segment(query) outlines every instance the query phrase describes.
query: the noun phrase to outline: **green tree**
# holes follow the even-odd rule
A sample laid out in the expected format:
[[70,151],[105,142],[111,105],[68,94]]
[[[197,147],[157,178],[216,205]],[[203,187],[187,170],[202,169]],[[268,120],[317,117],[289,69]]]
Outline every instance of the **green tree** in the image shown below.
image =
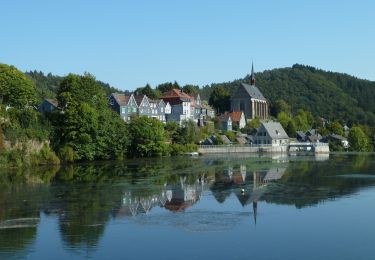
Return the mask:
[[0,100],[3,104],[18,108],[24,108],[29,105],[32,105],[36,103],[37,94],[34,82],[25,76],[26,75],[15,68],[15,67],[3,64],[0,64]]
[[331,134],[335,134],[343,136],[344,135],[343,126],[337,121],[335,121],[329,124],[328,125],[327,129]]
[[350,147],[350,150],[355,151],[362,152],[366,152],[370,150],[368,137],[366,135],[363,130],[359,127],[357,126],[355,126],[351,128],[349,132],[348,139]]
[[130,122],[129,126],[130,144],[128,150],[128,155],[132,157],[139,156],[143,157],[167,154],[167,146],[165,143],[165,134],[164,127],[163,123],[158,120],[154,118],[149,118],[145,116],[136,117]]
[[285,129],[289,126],[288,125],[291,120],[291,118],[286,112],[282,111],[278,114],[277,120],[278,119],[279,123],[280,122],[284,129]]
[[279,99],[277,100],[276,100],[272,110],[274,115],[278,115],[282,112],[283,112],[290,116],[292,112],[291,109],[290,105],[284,100],[283,99]]
[[193,95],[197,95],[199,92],[199,86],[195,85],[193,85],[187,84],[189,85],[185,85],[183,88],[183,91],[188,94]]
[[294,120],[290,120],[288,123],[286,130],[287,133],[289,137],[295,137],[296,135],[297,128],[296,127]]
[[227,92],[223,86],[219,86],[215,88],[214,89],[211,94],[209,100],[209,104],[215,108],[217,112],[222,113],[229,110],[230,108],[230,95],[228,91]]
[[141,88],[137,88],[134,93],[146,95],[148,97],[152,99],[156,99],[160,98],[160,91],[158,90],[153,89],[148,83],[146,86]]

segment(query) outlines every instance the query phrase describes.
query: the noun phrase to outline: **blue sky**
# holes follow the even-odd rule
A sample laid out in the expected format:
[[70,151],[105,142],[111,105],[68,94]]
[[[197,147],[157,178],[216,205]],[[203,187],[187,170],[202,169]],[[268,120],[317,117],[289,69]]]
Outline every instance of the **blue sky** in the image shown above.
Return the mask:
[[17,0],[7,1],[3,0],[0,6],[0,63],[12,64],[22,70],[39,70],[65,76],[69,72],[81,74],[86,71],[92,73],[99,79],[119,88],[131,90],[149,83],[153,86],[163,82],[176,80],[181,84],[195,84],[202,85],[241,78],[250,72],[252,59],[256,71],[281,67],[288,67],[298,63],[315,66],[322,69],[347,73],[362,78],[375,80],[375,1],[319,0],[310,1],[292,0],[249,0],[245,1],[213,0],[148,0]]

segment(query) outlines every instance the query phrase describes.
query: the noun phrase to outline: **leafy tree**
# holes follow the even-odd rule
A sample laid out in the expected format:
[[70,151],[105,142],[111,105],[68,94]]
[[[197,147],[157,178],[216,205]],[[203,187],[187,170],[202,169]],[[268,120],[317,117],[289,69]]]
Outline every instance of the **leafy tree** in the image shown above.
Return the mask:
[[145,87],[141,88],[137,88],[134,93],[146,95],[148,97],[152,99],[156,99],[160,98],[161,93],[159,92],[161,91],[152,89],[150,85],[148,83]]
[[3,64],[0,64],[0,102],[2,99],[2,103],[16,108],[24,108],[29,105],[32,105],[36,103],[36,89],[34,83],[21,72],[15,68],[15,67]]
[[223,86],[219,86],[215,88],[214,89],[209,99],[209,104],[213,106],[219,113],[222,113],[229,110],[230,108],[230,95],[228,91],[227,92]]
[[328,125],[327,129],[331,134],[335,134],[343,136],[344,135],[343,126],[337,121],[335,121],[329,124]]
[[165,143],[165,134],[164,127],[163,123],[158,120],[154,118],[149,118],[145,116],[136,117],[130,122],[129,126],[130,144],[128,150],[128,155],[132,157],[139,156],[144,157],[165,154],[167,153],[167,147]]
[[68,147],[73,148],[74,160],[117,159],[115,158],[123,157],[126,152],[127,142],[127,131],[125,123],[107,107],[106,97],[103,89],[97,82],[94,77],[89,74],[82,76],[70,74],[63,80],[59,89],[57,98],[63,108],[63,112],[55,111],[52,120],[56,130],[54,134],[53,143],[56,151],[61,148]]
[[188,94],[193,95],[197,95],[199,92],[199,86],[193,85],[188,85],[190,84],[186,85],[183,87],[183,91]]
[[351,128],[349,132],[348,139],[350,146],[351,151],[366,152],[370,150],[368,137],[366,135],[360,127],[356,126],[355,126]]
[[168,82],[160,84],[155,88],[161,92],[159,93],[164,93],[169,91],[173,89],[179,89],[181,88],[179,84],[175,81],[173,82],[175,83]]
[[291,118],[286,112],[282,111],[278,114],[277,120],[278,119],[279,123],[280,122],[284,129],[287,129],[289,123],[292,119]]
[[279,99],[277,100],[276,100],[274,105],[273,106],[271,110],[276,117],[278,115],[282,112],[290,116],[292,113],[290,105],[284,100],[283,99]]
[[288,123],[286,130],[287,133],[289,137],[294,137],[296,136],[296,132],[297,130],[296,125],[294,120],[290,120]]

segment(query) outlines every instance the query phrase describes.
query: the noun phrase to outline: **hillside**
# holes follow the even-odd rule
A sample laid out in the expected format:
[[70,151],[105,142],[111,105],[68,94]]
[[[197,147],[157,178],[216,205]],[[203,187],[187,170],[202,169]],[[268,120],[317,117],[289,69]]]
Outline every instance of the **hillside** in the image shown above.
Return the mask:
[[[360,123],[371,125],[375,125],[375,82],[360,79],[346,74],[323,71],[309,66],[295,64],[290,68],[284,68],[269,70],[260,73],[256,73],[256,84],[263,93],[266,98],[271,102],[271,111],[272,109],[272,103],[279,99],[283,99],[290,104],[295,113],[298,109],[303,109],[309,111],[315,116],[320,116],[329,119],[337,119],[349,124]],[[222,85],[231,93],[237,87],[241,81],[249,82],[249,75],[243,79],[237,80],[230,82],[214,84],[205,87],[200,91],[203,98],[208,98],[213,88]]]
[[[34,70],[34,71],[25,72],[26,77],[27,76],[34,81],[37,90],[40,97],[41,98],[53,98],[56,96],[58,88],[64,77],[55,75],[50,74],[52,73],[44,74],[43,72]],[[104,90],[107,95],[109,95],[112,93],[117,92],[119,93],[124,92],[118,89],[111,86],[107,83],[102,82],[97,80],[97,82]]]

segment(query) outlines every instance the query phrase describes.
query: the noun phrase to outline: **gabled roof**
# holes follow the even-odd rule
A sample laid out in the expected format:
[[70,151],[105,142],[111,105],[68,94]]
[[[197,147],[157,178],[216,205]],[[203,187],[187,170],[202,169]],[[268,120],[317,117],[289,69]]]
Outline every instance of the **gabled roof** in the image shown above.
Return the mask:
[[111,96],[113,96],[113,97],[119,106],[126,106],[128,103],[131,96],[128,96],[124,94],[116,93],[112,93]]
[[140,106],[145,98],[148,99],[146,95],[140,94],[142,95],[138,95],[134,96],[134,98],[138,107]]
[[162,99],[166,102],[168,102],[171,104],[169,105],[174,105],[179,104],[183,102],[191,102],[195,99],[189,95],[181,90],[179,89],[173,89],[163,94],[161,98]]
[[49,103],[55,107],[57,108],[58,106],[59,105],[57,100],[56,99],[52,99],[46,98],[45,101]]
[[231,118],[233,122],[239,122],[241,119],[242,114],[243,116],[243,112],[241,111],[235,111],[233,112],[226,112],[223,114],[228,115],[231,117]]
[[227,122],[229,119],[232,120],[231,116],[228,114],[222,114],[218,116],[218,120],[222,122]]
[[255,98],[255,99],[267,101],[266,100],[265,98],[258,88],[254,85],[249,85],[245,83],[241,83],[241,86],[244,88],[251,98]]
[[272,139],[285,139],[289,138],[287,134],[284,129],[279,122],[262,122],[262,125],[265,129],[269,135]]

